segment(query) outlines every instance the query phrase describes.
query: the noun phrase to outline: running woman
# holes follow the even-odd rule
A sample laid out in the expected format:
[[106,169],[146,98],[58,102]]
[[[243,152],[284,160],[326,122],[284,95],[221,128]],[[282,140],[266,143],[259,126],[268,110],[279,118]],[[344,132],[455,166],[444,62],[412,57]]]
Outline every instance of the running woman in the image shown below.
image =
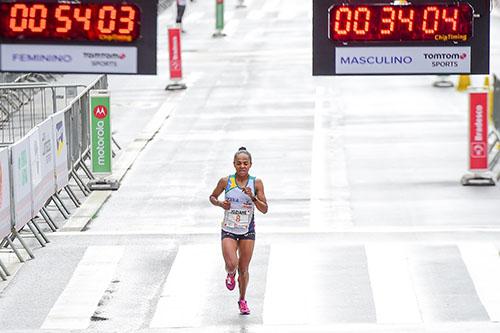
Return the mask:
[[[238,303],[241,315],[251,314],[245,299],[247,286],[249,281],[249,274],[248,270],[254,247],[255,239],[255,227],[254,212],[255,208],[265,214],[269,210],[266,199],[262,180],[256,178],[249,175],[249,170],[252,165],[252,157],[245,147],[241,147],[235,154],[233,162],[236,172],[232,175],[221,178],[209,198],[211,203],[224,209],[224,215],[221,234],[222,250],[227,276],[225,281],[226,287],[230,290],[235,289],[235,276],[237,271],[240,297]],[[224,200],[219,202],[218,198],[224,190],[225,195]]]

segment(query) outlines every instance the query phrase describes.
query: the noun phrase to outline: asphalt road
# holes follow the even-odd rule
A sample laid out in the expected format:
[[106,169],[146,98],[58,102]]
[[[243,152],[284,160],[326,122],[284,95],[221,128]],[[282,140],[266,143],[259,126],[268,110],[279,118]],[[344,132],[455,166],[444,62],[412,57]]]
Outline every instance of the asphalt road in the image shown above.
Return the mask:
[[[159,75],[152,77],[113,76],[109,81],[114,105],[113,122],[120,141],[126,148],[163,103],[173,103],[174,111],[139,156],[123,180],[121,188],[110,197],[84,232],[60,232],[50,235],[53,243],[35,251],[37,258],[24,264],[0,295],[0,328],[4,332],[79,331],[140,331],[267,332],[272,331],[303,332],[497,332],[500,328],[500,229],[498,223],[498,187],[461,187],[460,178],[467,170],[467,96],[452,89],[432,88],[433,76],[361,77],[311,77],[311,12],[310,3],[254,0],[244,9],[235,9],[233,3],[226,4],[227,38],[213,40],[213,3],[188,2],[183,39],[186,92],[164,92],[168,79],[165,35],[159,36]],[[236,305],[237,293],[226,290],[218,230],[222,210],[209,204],[208,197],[219,178],[232,173],[232,156],[239,146],[246,146],[254,156],[251,173],[263,180],[270,209],[267,215],[257,215],[257,243],[251,266],[248,300],[252,315],[240,316]],[[169,10],[160,17],[160,32],[173,20]],[[492,21],[492,36],[500,34],[500,18]],[[492,55],[498,55],[500,44],[492,39]],[[498,57],[492,56],[492,69],[499,68]]]

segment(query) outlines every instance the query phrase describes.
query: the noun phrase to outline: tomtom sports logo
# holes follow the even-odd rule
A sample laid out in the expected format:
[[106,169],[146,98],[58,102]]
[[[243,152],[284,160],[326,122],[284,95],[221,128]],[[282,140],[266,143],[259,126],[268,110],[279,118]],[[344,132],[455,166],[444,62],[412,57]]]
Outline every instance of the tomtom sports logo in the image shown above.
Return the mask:
[[103,119],[107,116],[108,112],[107,108],[103,105],[99,105],[95,107],[93,111],[95,117],[99,119]]
[[118,53],[98,52],[84,52],[83,54],[85,58],[96,60],[122,60],[126,59],[126,54],[124,53]]
[[70,63],[73,59],[71,55],[67,54],[39,54],[17,53],[12,53],[12,61],[17,62],[40,62],[63,63]]
[[423,55],[426,60],[465,60],[467,57],[467,53],[424,53]]

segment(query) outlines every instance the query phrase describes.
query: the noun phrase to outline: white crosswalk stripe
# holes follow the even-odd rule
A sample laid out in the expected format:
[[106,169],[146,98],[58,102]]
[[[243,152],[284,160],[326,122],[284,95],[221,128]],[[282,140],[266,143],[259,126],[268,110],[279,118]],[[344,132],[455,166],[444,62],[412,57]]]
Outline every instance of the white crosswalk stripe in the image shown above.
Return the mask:
[[88,327],[90,322],[90,318],[94,312],[104,292],[111,281],[116,267],[123,254],[124,247],[114,246],[91,246],[87,250],[74,272],[72,277],[67,286],[52,308],[41,328],[44,329],[84,329]]
[[365,247],[367,256],[370,279],[376,309],[377,323],[421,323],[421,318],[418,305],[409,269],[406,248],[405,246],[367,244]]
[[459,246],[460,252],[475,286],[478,295],[487,311],[491,321],[500,322],[500,261],[499,252],[497,248],[491,244],[468,244],[462,244]]
[[195,327],[200,326],[203,310],[209,301],[207,296],[211,288],[210,281],[210,277],[216,273],[221,277],[221,261],[219,249],[211,245],[192,245],[180,247],[173,265],[168,276],[156,308],[155,313],[150,325],[151,328],[186,327]]

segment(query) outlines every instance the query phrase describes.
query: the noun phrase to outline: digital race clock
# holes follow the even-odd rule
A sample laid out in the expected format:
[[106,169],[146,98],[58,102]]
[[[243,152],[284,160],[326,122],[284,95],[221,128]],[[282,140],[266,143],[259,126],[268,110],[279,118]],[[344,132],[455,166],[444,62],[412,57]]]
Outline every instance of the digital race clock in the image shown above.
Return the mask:
[[156,57],[158,0],[0,0],[0,71],[77,73],[156,74]]
[[464,3],[458,4],[397,5],[380,4],[374,5],[367,4],[357,5],[335,5],[330,8],[329,15],[329,36],[331,40],[340,42],[359,41],[452,41],[463,42],[467,41],[472,37],[473,9],[469,4]]
[[352,75],[423,74],[489,74],[489,1],[482,0],[313,0],[313,75]]
[[56,39],[68,40],[106,41],[129,42],[136,40],[139,35],[140,11],[135,4],[116,4],[110,3],[88,4],[62,3],[20,2],[0,4],[0,37],[7,39],[38,40],[52,40]]

